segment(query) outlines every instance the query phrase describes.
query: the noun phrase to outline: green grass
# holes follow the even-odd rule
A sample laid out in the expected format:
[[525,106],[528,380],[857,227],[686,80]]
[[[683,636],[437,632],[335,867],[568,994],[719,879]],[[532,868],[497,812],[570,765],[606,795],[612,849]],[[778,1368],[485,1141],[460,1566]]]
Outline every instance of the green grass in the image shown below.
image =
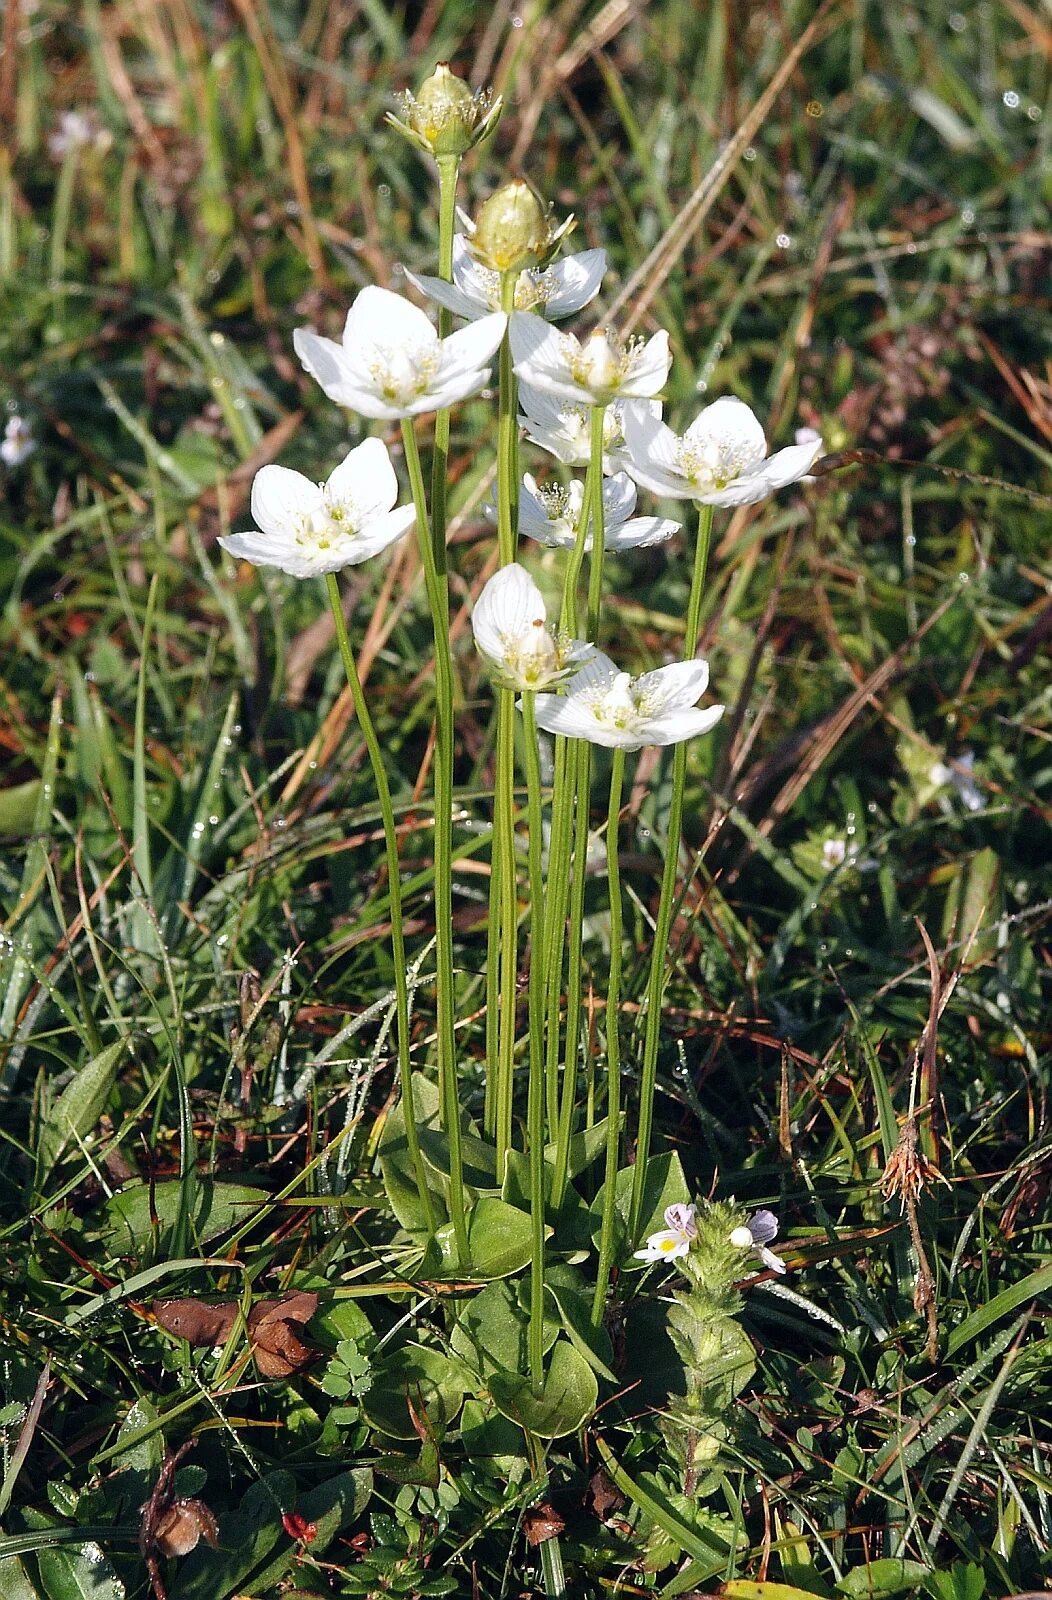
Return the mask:
[[[433,262],[438,226],[427,172],[382,120],[393,93],[445,58],[503,90],[509,105],[494,144],[468,163],[469,202],[516,164],[612,258],[607,305],[674,222],[812,18],[804,6],[530,4],[483,27],[463,0],[427,8],[174,0],[9,9],[0,90],[0,400],[30,422],[38,449],[0,477],[0,831],[0,1526],[1,1600],[149,1592],[135,1541],[166,1448],[196,1440],[176,1482],[215,1513],[222,1548],[166,1565],[171,1600],[279,1592],[513,1595],[538,1590],[536,1486],[509,1465],[522,1434],[456,1407],[447,1292],[405,1286],[409,1250],[384,1202],[375,1156],[394,1090],[383,835],[319,586],[233,568],[214,540],[245,521],[252,470],[271,458],[320,477],[347,440],[343,419],[297,367],[290,336],[305,321],[335,332],[357,288]],[[678,917],[660,1065],[656,1148],[677,1151],[695,1189],[777,1208],[790,1246],[787,1293],[751,1289],[745,1311],[759,1370],[727,1417],[717,1482],[701,1499],[678,1496],[657,1420],[675,1376],[653,1280],[624,1273],[600,1411],[583,1436],[556,1441],[542,1498],[565,1521],[561,1553],[572,1594],[709,1592],[762,1600],[756,1581],[848,1597],[914,1592],[955,1600],[1042,1588],[1052,1575],[1048,1356],[1050,693],[1049,85],[1046,20],[1027,4],[833,5],[696,229],[640,290],[673,337],[670,420],[685,425],[702,392],[748,398],[778,446],[813,424],[845,466],[746,514],[718,513],[702,640],[728,718],[691,756],[686,836],[699,857]],[[425,806],[432,710],[428,619],[415,556],[346,579],[401,826],[418,1066],[432,1044],[431,829]],[[460,614],[455,906],[462,1075],[475,1113],[481,1105],[491,697],[470,645]],[[237,1300],[294,1288],[320,1293],[310,1338],[327,1358],[286,1380],[261,1380],[236,1325],[219,1354],[171,1336],[147,1314],[155,1295]],[[642,753],[621,840],[626,909],[624,1092],[633,1094],[670,767]],[[679,542],[612,563],[614,630],[626,659],[658,665],[681,641],[690,567]],[[494,539],[478,508],[492,472],[491,408],[474,402],[454,413],[452,593],[458,615],[477,591]],[[915,1221],[934,1279],[933,1313],[915,1307],[918,1265],[907,1220],[880,1187],[913,1097],[930,1179]],[[586,981],[602,1017],[608,911],[602,870],[589,885]],[[56,162],[47,138],[68,109],[90,110],[100,143]],[[982,805],[973,811],[930,771],[971,753]],[[933,991],[921,924],[936,948],[946,1009],[912,1079]],[[279,1514],[296,1510],[320,1529],[298,1562]],[[529,567],[554,596],[558,561],[538,551]],[[428,1399],[420,1438],[407,1418],[406,1387]],[[857,851],[827,872],[821,846],[838,837]]]

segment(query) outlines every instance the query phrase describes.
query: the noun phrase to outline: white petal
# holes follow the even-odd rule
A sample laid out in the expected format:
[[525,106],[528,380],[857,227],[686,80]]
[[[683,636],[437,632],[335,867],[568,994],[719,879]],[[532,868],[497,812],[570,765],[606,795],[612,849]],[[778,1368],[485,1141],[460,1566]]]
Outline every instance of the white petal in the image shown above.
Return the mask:
[[481,653],[498,665],[504,665],[509,647],[526,638],[535,626],[544,626],[546,615],[543,599],[538,588],[523,567],[515,562],[499,570],[484,586],[472,613],[472,626],[476,644]]
[[499,276],[484,268],[476,261],[469,249],[464,235],[456,234],[453,241],[452,256],[452,272],[454,284],[462,291],[466,298],[479,306],[481,314],[500,309]]
[[462,373],[453,380],[443,382],[390,415],[399,417],[414,416],[448,408],[454,404],[479,392],[487,383],[490,375],[488,368],[480,368],[475,371]]
[[331,499],[338,501],[347,500],[352,502],[360,524],[390,512],[398,495],[397,479],[386,445],[378,438],[369,438],[350,451],[328,479],[327,487]]
[[692,444],[714,440],[722,446],[732,448],[755,468],[766,457],[766,442],[762,426],[747,404],[734,396],[724,396],[703,409],[686,431],[685,440]]
[[547,542],[553,536],[553,530],[546,507],[536,492],[536,483],[528,474],[523,480],[519,500],[519,531],[526,536]]
[[592,249],[564,258],[548,268],[549,279],[556,284],[546,303],[545,312],[548,318],[561,318],[577,312],[592,300],[599,291],[607,265],[606,251],[602,249]]
[[348,538],[345,549],[341,540],[340,547],[344,549],[341,565],[356,565],[372,557],[401,537],[414,525],[416,518],[415,508],[411,505],[405,505],[371,519],[360,532]]
[[351,400],[344,397],[350,392],[351,377],[341,345],[308,329],[295,329],[293,336],[293,345],[303,367],[320,385],[325,393],[336,402],[357,409]]
[[765,464],[764,472],[772,489],[777,489],[799,480],[808,472],[823,447],[821,437],[816,440],[786,447],[772,455]]
[[486,301],[472,298],[456,285],[436,277],[415,274],[404,268],[406,279],[423,295],[457,315],[473,320],[487,313],[490,309]]
[[787,1271],[785,1263],[771,1251],[761,1246],[756,1252],[765,1266],[783,1276]]
[[655,395],[666,383],[671,365],[672,355],[669,346],[669,338],[666,330],[659,330],[635,356],[618,390],[627,397],[649,397]]
[[254,530],[220,537],[217,542],[235,559],[247,561],[255,565],[280,567],[292,548],[292,539],[287,540],[278,535],[267,535]]
[[597,721],[593,712],[573,697],[562,699],[554,695],[538,695],[535,704],[537,724],[546,731],[565,737],[582,738],[591,742],[607,744],[606,730]]
[[673,520],[654,517],[632,518],[607,533],[605,540],[607,551],[614,552],[649,546],[666,541],[681,530],[681,524]]
[[637,679],[637,688],[646,696],[648,705],[653,707],[655,715],[663,715],[668,712],[693,707],[707,687],[709,679],[708,663],[703,658],[672,663],[643,675]]
[[624,466],[635,480],[659,495],[677,498],[693,498],[692,492],[679,463],[680,440],[661,419],[635,406],[625,406],[623,421],[627,456]]
[[600,650],[596,650],[585,668],[575,675],[569,686],[569,694],[574,695],[584,693],[605,692],[619,675],[619,669],[611,659]]
[[271,535],[292,534],[298,521],[323,507],[324,497],[321,488],[299,472],[277,465],[267,465],[256,473],[251,490],[251,514],[259,528]]
[[602,494],[605,525],[612,530],[618,524],[627,520],[635,509],[637,494],[636,487],[627,474],[622,472],[607,478],[603,484]]
[[421,353],[433,348],[437,338],[434,328],[425,313],[404,296],[378,286],[368,286],[359,292],[347,316],[343,336],[344,353],[353,359],[362,349],[377,348],[402,351],[408,354]]
[[707,733],[719,722],[725,711],[723,704],[704,710],[675,710],[655,718],[647,724],[644,743],[666,746]]
[[479,318],[464,328],[450,335],[441,342],[441,358],[438,383],[444,386],[487,366],[502,340],[508,319],[504,313],[496,312]]
[[589,392],[573,381],[570,374],[570,363],[580,355],[580,347],[577,340],[555,328],[542,318],[532,313],[514,312],[510,319],[509,333],[514,369],[521,380],[549,393],[563,396],[574,402],[589,404],[591,400]]

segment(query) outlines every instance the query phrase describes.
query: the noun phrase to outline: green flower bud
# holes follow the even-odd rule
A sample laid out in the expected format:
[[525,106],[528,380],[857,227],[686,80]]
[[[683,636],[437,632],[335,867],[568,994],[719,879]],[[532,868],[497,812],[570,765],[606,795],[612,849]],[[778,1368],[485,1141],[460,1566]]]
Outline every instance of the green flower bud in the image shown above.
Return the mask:
[[553,231],[549,208],[544,207],[528,183],[515,180],[502,186],[480,208],[474,230],[468,240],[470,252],[482,265],[500,273],[539,267],[547,263],[559,239],[568,231],[568,224]]
[[402,118],[389,115],[387,120],[418,148],[437,159],[461,156],[493,130],[500,115],[502,104],[500,97],[494,100],[489,90],[472,92],[468,84],[443,63],[439,65],[415,95],[407,91],[401,97]]

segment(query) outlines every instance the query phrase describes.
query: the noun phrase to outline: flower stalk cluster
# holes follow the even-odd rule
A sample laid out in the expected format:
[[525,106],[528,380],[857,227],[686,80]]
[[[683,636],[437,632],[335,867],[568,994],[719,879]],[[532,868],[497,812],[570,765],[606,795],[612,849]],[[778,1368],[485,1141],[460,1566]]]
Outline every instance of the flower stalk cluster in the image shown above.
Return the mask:
[[[493,1146],[494,1195],[504,1196],[525,1163],[530,1213],[529,1377],[535,1396],[544,1392],[545,1263],[571,1181],[571,1142],[605,1111],[602,1188],[598,1199],[592,1325],[601,1329],[612,1275],[639,1247],[651,1147],[662,1004],[678,882],[689,742],[717,730],[725,708],[708,703],[710,665],[698,656],[714,507],[750,504],[807,475],[821,444],[814,438],[769,455],[762,427],[742,400],[728,396],[706,407],[681,436],[665,425],[661,398],[673,357],[666,331],[627,341],[601,322],[581,336],[554,325],[587,309],[600,291],[607,260],[602,248],[560,255],[570,232],[522,179],[505,183],[457,230],[456,192],[461,159],[494,128],[501,107],[441,66],[391,121],[438,171],[439,248],[436,275],[406,273],[412,292],[438,307],[437,323],[406,295],[366,286],[350,305],[339,340],[305,327],[293,336],[300,363],[333,402],[361,420],[399,424],[410,497],[402,503],[395,464],[380,437],[364,437],[321,483],[280,465],[262,468],[252,485],[252,527],[220,541],[234,558],[324,580],[355,710],[366,741],[384,824],[396,986],[396,1032],[406,1146],[417,1190],[422,1252],[450,1225],[456,1270],[471,1271],[474,1192],[464,1182],[464,1105],[457,1055],[458,974],[454,946],[454,663],[450,637],[447,522],[451,409],[498,377],[494,504],[496,570],[477,595],[471,621],[476,648],[494,683],[496,722],[486,969],[485,1139]],[[337,573],[382,553],[414,528],[433,637],[435,730],[433,766],[436,1056],[442,1144],[422,1143],[417,1130],[398,843],[390,787],[343,616]],[[718,1446],[718,1413],[749,1375],[751,1353],[738,1325],[736,1280],[751,1255],[778,1272],[772,1214],[683,1201],[634,1254],[647,1264],[674,1263],[689,1287],[677,1294],[672,1336],[699,1374],[676,1417],[686,1471],[698,1474]],[[619,842],[628,758],[645,746],[671,747],[671,802],[641,1044],[639,1103],[630,1129],[622,1115],[622,900]],[[682,657],[638,673],[619,658],[605,559],[679,538],[694,538]],[[583,1030],[582,979],[593,772],[601,760],[610,769],[605,824],[607,963],[602,1050]],[[563,590],[556,620],[520,555],[519,537],[554,551]],[[640,491],[699,506],[696,536],[671,517],[636,509]],[[418,422],[433,415],[430,486],[421,460]],[[521,431],[552,467],[520,472]],[[547,835],[541,740],[551,741],[552,777]],[[516,1081],[525,1060],[525,1124],[515,1127]],[[628,1136],[637,1149],[630,1181],[621,1167]],[[617,1198],[630,1192],[626,1247]],[[523,946],[529,971],[521,1004]]]

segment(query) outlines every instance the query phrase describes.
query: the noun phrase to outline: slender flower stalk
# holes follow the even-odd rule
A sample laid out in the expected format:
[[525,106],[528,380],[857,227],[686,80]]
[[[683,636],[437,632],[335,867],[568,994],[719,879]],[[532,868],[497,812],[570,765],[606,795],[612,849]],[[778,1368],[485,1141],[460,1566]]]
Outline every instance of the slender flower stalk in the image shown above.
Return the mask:
[[[445,578],[447,570],[446,520],[450,411],[445,408],[436,413],[432,472],[431,527],[436,566],[440,577]],[[460,154],[447,154],[436,157],[439,181],[439,278],[448,283],[452,281],[452,262],[456,193],[460,161]],[[452,331],[452,313],[440,304],[438,316],[439,339],[445,339]]]
[[545,1200],[544,1189],[544,1093],[543,1006],[544,970],[542,956],[544,913],[544,893],[541,854],[541,781],[533,691],[527,690],[522,697],[528,817],[528,869],[530,889],[529,1068],[527,1122],[532,1241],[529,1334],[530,1379],[537,1395],[543,1389],[544,1231]]
[[[557,1088],[556,1063],[559,1040],[559,1003],[564,942],[568,947],[567,1009],[562,1091],[558,1112],[553,1203],[558,1208],[565,1194],[576,1091],[582,992],[582,931],[589,828],[589,800],[591,780],[591,747],[585,739],[574,743],[558,738],[556,784],[553,794],[552,866],[548,877],[554,886],[548,940],[549,1101],[553,1104]],[[564,578],[562,627],[576,633],[579,578],[590,537],[595,501],[602,498],[605,406],[593,406],[590,413],[590,457],[575,545]],[[567,895],[570,903],[569,938],[565,939]],[[558,764],[558,752],[564,757],[561,773]],[[573,839],[573,868],[571,876],[571,835]]]
[[432,618],[436,677],[436,731],[434,765],[435,825],[435,886],[439,1096],[443,1129],[448,1141],[450,1166],[448,1198],[457,1249],[462,1263],[468,1259],[458,1087],[455,1056],[453,943],[452,930],[453,674],[448,628],[445,590],[436,567],[428,517],[423,473],[411,418],[402,420],[403,445],[417,514],[417,535]]
[[[518,950],[518,915],[514,823],[514,691],[502,687],[498,694],[494,815],[494,849],[491,865],[489,912],[490,926],[499,928],[499,992],[491,970],[487,977],[488,1004],[496,998],[497,1032],[495,1107],[495,1136],[498,1178],[502,1178],[511,1141]],[[515,560],[515,505],[517,476],[517,398],[506,332],[499,353],[497,496],[499,558],[503,569]],[[501,273],[502,302],[513,306],[517,268]],[[487,1072],[491,1071],[493,1058],[487,1057]]]
[[[629,1237],[634,1241],[638,1236],[652,1129],[662,1002],[666,975],[666,956],[671,931],[682,834],[683,805],[686,775],[687,745],[677,743],[673,757],[672,787],[662,879],[650,969],[640,1089],[639,1116],[630,1214]],[[711,538],[713,506],[703,504],[699,509],[699,530],[686,620],[685,659],[692,660],[696,654],[700,629],[700,616]]]
[[609,890],[610,968],[607,983],[606,1029],[607,1079],[607,1125],[603,1207],[596,1283],[592,1307],[592,1325],[600,1327],[613,1259],[620,1121],[620,1072],[619,1023],[623,933],[618,841],[618,835],[625,757],[624,748],[614,749],[611,773],[606,846]]
[[408,978],[404,941],[398,846],[392,802],[379,743],[364,694],[350,642],[342,608],[338,579],[334,573],[328,573],[325,580],[335,626],[337,640],[358,721],[365,739],[382,815],[387,859],[396,1005],[396,1036],[406,1141],[429,1232],[433,1233],[436,1225],[432,1195],[427,1183],[417,1129],[411,1077]]

